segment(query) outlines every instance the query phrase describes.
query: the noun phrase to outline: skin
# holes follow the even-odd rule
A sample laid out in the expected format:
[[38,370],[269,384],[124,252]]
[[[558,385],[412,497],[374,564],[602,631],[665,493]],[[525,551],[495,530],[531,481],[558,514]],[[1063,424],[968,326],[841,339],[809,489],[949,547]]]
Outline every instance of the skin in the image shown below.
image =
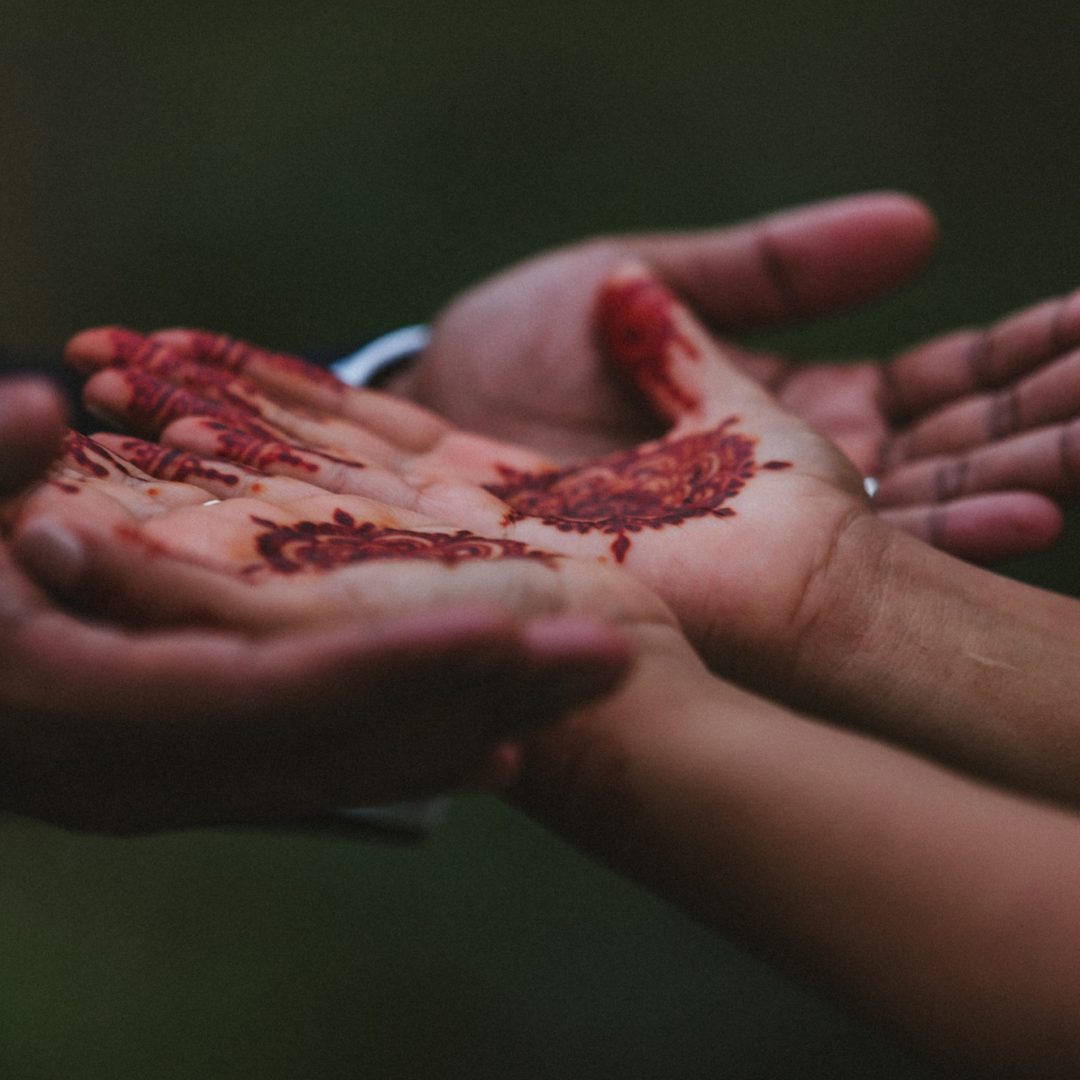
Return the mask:
[[[84,368],[99,367],[85,389],[90,407],[136,430],[160,434],[166,444],[205,455],[235,455],[238,462],[312,482],[347,496],[389,501],[418,512],[433,526],[450,515],[473,532],[603,564],[622,563],[669,604],[710,667],[747,678],[765,674],[773,656],[792,647],[805,587],[827,556],[834,536],[850,515],[869,514],[858,477],[848,461],[811,428],[778,409],[760,385],[729,362],[686,308],[639,266],[626,266],[601,295],[599,317],[617,337],[641,332],[659,343],[654,363],[665,367],[665,380],[658,384],[634,349],[613,357],[672,423],[667,436],[640,444],[625,456],[593,458],[571,469],[562,486],[577,490],[593,476],[603,492],[630,466],[642,464],[671,477],[669,490],[647,516],[595,528],[531,513],[515,495],[525,479],[549,475],[554,463],[526,449],[466,433],[412,404],[373,392],[339,388],[333,401],[323,400],[323,385],[296,373],[290,386],[272,388],[260,375],[263,354],[256,349],[239,380],[229,369],[244,346],[209,349],[197,335],[155,336],[128,354],[129,335],[107,330],[82,335],[69,349]],[[719,484],[732,466],[724,443],[737,442],[745,467],[730,497],[705,504],[710,511],[687,519],[678,513],[698,457],[707,450]],[[255,443],[240,446],[221,425],[236,422]],[[379,429],[394,436],[378,436],[364,414],[386,412]],[[640,287],[655,300],[640,308],[633,299]],[[770,566],[767,589],[760,585],[764,566]]]
[[[230,821],[277,820],[325,812],[328,807],[412,797],[468,782],[497,784],[502,773],[499,744],[523,726],[550,722],[567,708],[610,689],[627,667],[626,647],[613,631],[591,619],[539,614],[519,618],[474,599],[439,611],[387,612],[377,619],[259,633],[240,627],[131,629],[73,616],[30,579],[5,540],[0,546],[0,806],[75,829],[128,833]],[[12,380],[0,385],[0,484],[9,497],[44,468],[63,435],[63,406],[46,384]],[[89,549],[46,524],[22,538],[24,558],[64,591],[90,569]],[[19,505],[9,501],[4,513],[14,516]]]
[[1040,800],[1021,799],[891,745],[795,714],[717,679],[661,631],[654,635],[630,682],[607,702],[587,709],[526,745],[512,801],[590,855],[652,889],[694,916],[957,1074],[984,1077],[1072,1077],[1080,1045],[1075,1017],[1080,1001],[1080,930],[1074,897],[1080,884],[1080,828],[1074,815]]
[[[203,617],[295,625],[305,607],[311,618],[337,618],[332,596],[378,604],[379,576],[400,603],[469,573],[467,588],[490,587],[511,604],[521,603],[523,578],[534,601],[546,580],[567,583],[566,593],[623,616],[622,629],[635,657],[633,675],[613,697],[503,751],[504,776],[517,804],[569,839],[944,1063],[979,1075],[1068,1076],[1075,1069],[1080,935],[1075,913],[1080,826],[1048,799],[1073,800],[1078,790],[1072,707],[1080,691],[1068,660],[1080,645],[1077,602],[1038,593],[959,562],[887,526],[863,507],[835,530],[829,556],[804,587],[805,632],[773,680],[782,689],[789,669],[813,687],[842,686],[850,721],[890,736],[884,742],[821,723],[740,689],[709,672],[671,618],[635,584],[638,537],[622,568],[588,557],[544,562],[506,556],[452,567],[405,557],[282,572],[270,562],[254,576],[246,570],[259,551],[252,503],[263,520],[330,522],[341,508],[376,525],[447,531],[468,526],[488,494],[463,474],[491,468],[481,453],[471,465],[455,432],[441,475],[439,445],[383,446],[384,463],[357,470],[390,472],[415,495],[403,506],[316,488],[309,481],[205,458],[181,458],[119,436],[109,446],[165,473],[178,467],[206,486],[144,475],[131,463],[101,471],[71,452],[50,484],[25,505],[17,545],[58,526],[78,536],[87,555],[83,571],[65,590],[85,602],[106,596],[130,614],[149,609],[177,619],[197,600]],[[663,379],[637,365],[639,384],[670,412],[701,410],[677,423],[706,424],[710,395],[718,383],[754,424],[759,441],[806,429],[768,403],[677,306],[663,336]],[[736,539],[753,533],[752,550],[767,542],[739,500],[796,477],[779,499],[804,517],[806,532],[834,496],[860,506],[839,481],[799,475],[816,435],[789,449],[793,468],[754,475],[734,500],[740,512],[716,523]],[[362,407],[392,415],[400,403],[370,393],[330,418]],[[958,771],[961,767],[1040,794],[1031,800]],[[438,521],[421,519],[439,476],[444,486]],[[919,755],[898,748],[892,741],[917,743]],[[643,281],[636,269],[615,282]],[[310,407],[298,419],[318,422]]]
[[[232,385],[230,398],[248,429],[271,423],[275,431],[242,444],[241,458],[294,483],[303,478],[347,496],[394,502],[445,533],[451,521],[480,535],[625,570],[661,595],[709,668],[808,712],[858,725],[1000,782],[1074,803],[1080,794],[1080,756],[1061,750],[1077,744],[1070,702],[1080,697],[1070,661],[1080,644],[1074,603],[958,563],[888,525],[872,512],[851,463],[808,425],[786,412],[643,267],[627,266],[611,277],[594,302],[598,339],[670,427],[667,435],[564,471],[530,451],[466,433],[412,404],[375,392],[338,388],[329,402],[294,368],[289,387],[256,382],[266,354],[223,338],[213,349],[188,331],[154,336],[118,356],[113,331],[92,331],[72,345],[84,365],[102,368],[88,383],[88,398],[101,410],[138,426],[164,428],[163,440],[206,454],[222,443],[219,401],[194,394],[216,383],[203,368],[235,370],[240,356],[248,386]],[[680,474],[674,449],[702,438],[720,444],[730,437],[751,448],[752,466],[712,513],[678,519],[684,485],[669,486],[675,520],[660,520],[620,534],[532,513],[506,490],[508,473],[572,480],[618,476],[625,459],[668,462],[664,481]],[[650,302],[620,304],[619,297],[643,288]],[[147,377],[158,380],[149,396],[140,388]],[[331,520],[334,503],[324,506],[323,520]]]
[[[388,387],[475,431],[527,445],[563,463],[633,445],[658,431],[654,419],[611,375],[589,329],[590,301],[601,281],[626,260],[642,262],[684,300],[722,340],[729,357],[770,390],[787,410],[807,421],[840,446],[862,473],[883,476],[881,511],[884,519],[968,560],[991,562],[1041,548],[1056,539],[1062,520],[1051,500],[1075,496],[1078,473],[1058,450],[1063,440],[1076,441],[1075,425],[1062,432],[1080,405],[1080,384],[1071,352],[1080,341],[1080,299],[1047,302],[984,331],[959,331],[880,362],[798,364],[777,355],[737,348],[727,335],[771,325],[795,322],[861,304],[911,278],[928,259],[937,230],[926,207],[907,196],[879,192],[823,203],[720,230],[601,238],[533,258],[472,288],[449,305],[434,322],[432,343]],[[1038,398],[1019,415],[1022,435],[1001,424],[980,425],[978,413],[1019,388],[1021,398]],[[971,439],[963,447],[951,444],[938,412],[956,408],[971,417]],[[961,483],[915,484],[905,468],[910,461],[930,470],[965,474]]]

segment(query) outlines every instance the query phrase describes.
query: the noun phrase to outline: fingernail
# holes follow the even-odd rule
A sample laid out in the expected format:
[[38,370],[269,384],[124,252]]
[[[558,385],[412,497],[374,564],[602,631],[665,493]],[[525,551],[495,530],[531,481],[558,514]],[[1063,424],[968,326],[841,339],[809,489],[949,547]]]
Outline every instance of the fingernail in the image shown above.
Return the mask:
[[70,530],[57,522],[48,520],[38,520],[29,525],[19,533],[16,543],[16,552],[21,561],[45,584],[57,590],[67,590],[73,587],[81,577],[86,565],[86,550],[80,538]]

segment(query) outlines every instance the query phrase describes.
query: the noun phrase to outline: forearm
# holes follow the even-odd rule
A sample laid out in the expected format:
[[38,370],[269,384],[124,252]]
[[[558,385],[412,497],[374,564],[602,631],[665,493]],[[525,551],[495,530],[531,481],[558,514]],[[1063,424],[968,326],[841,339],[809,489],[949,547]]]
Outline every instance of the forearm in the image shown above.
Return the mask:
[[1080,605],[1075,600],[1039,590],[958,561],[866,515],[840,537],[831,563],[809,589],[805,609],[811,615],[800,629],[800,648],[782,692],[802,709],[859,726],[986,777],[1059,800],[1080,803]]
[[870,739],[810,721],[704,675],[679,678],[650,661],[615,699],[540,740],[530,751],[517,798],[532,814],[613,867],[646,884],[722,932],[733,935],[790,973],[817,986],[939,1058],[1026,1075],[1051,1076],[1050,1061],[1077,1059],[1080,1037],[1074,1021],[1080,1004],[1080,929],[1073,900],[1080,886],[1080,826],[1069,816],[1008,796]]

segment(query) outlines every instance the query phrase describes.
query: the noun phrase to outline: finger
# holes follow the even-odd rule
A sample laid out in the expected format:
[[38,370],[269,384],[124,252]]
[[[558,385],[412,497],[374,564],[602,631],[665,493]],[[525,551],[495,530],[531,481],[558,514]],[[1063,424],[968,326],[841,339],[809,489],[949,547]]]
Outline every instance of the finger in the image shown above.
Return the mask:
[[118,369],[108,368],[91,377],[84,388],[84,397],[89,410],[107,422],[126,428],[140,435],[153,438],[174,420],[188,416],[212,417],[241,430],[250,431],[266,438],[281,438],[281,434],[246,408],[210,400],[197,393],[136,369]]
[[256,632],[297,624],[326,623],[484,597],[529,615],[552,611],[577,601],[556,557],[519,541],[486,536],[461,529],[415,526],[412,517],[357,497],[325,496],[282,508],[262,500],[235,499],[178,509],[163,517],[140,521],[118,506],[95,508],[95,514],[83,513],[83,506],[54,501],[20,519],[13,540],[19,558],[44,585],[85,610],[133,624],[227,625]]
[[[9,737],[2,770],[5,808],[78,827],[127,832],[229,820],[252,820],[320,811],[335,805],[424,794],[454,786],[466,777],[491,744],[601,694],[616,684],[627,666],[627,650],[613,630],[578,618],[521,625],[493,610],[461,608],[258,641],[206,631],[129,635],[112,628],[86,625],[45,606],[26,590],[19,618],[1,625]],[[9,598],[19,589],[20,576],[0,552],[0,579]],[[18,725],[20,716],[34,716],[32,725]]]
[[205,457],[229,462],[264,475],[293,479],[310,483],[325,491],[353,494],[380,500],[391,505],[413,509],[417,502],[417,490],[392,471],[313,450],[279,438],[264,438],[256,433],[237,429],[217,420],[192,417],[172,423],[161,435],[164,443]]
[[716,328],[731,330],[801,318],[851,307],[877,296],[914,276],[924,265],[935,243],[936,225],[926,206],[909,196],[892,193],[870,193],[816,204],[781,213],[738,227],[700,233],[655,236],[631,240],[627,243]]
[[[250,414],[247,428],[279,433],[284,437],[313,449],[348,455],[355,459],[394,464],[397,456],[386,441],[353,423],[308,406],[299,407],[274,401],[251,381],[233,372],[212,367],[207,363],[193,360],[172,348],[159,345],[140,354],[140,362],[124,370],[123,375],[135,374],[126,380],[135,390],[129,397],[128,412],[140,407],[148,395],[159,416],[164,416],[164,409],[191,408],[190,400],[167,394],[160,383],[168,384],[195,395],[197,403],[209,402],[226,409],[237,410],[237,415]],[[91,380],[90,397],[101,405],[101,381],[107,378],[107,373],[100,373]]]
[[595,305],[594,320],[599,343],[606,356],[637,388],[658,413],[670,421],[700,424],[743,409],[747,404],[760,405],[768,401],[765,391],[730,361],[688,309],[655,276],[638,265],[628,264],[609,277],[602,286]]
[[270,477],[256,470],[148,441],[121,435],[105,433],[94,436],[95,442],[153,478],[195,486],[218,499],[241,497],[265,498],[280,506],[321,492],[316,486],[286,477]]
[[122,461],[87,437],[71,433],[66,440],[63,454],[52,467],[45,480],[25,497],[16,513],[22,516],[47,512],[53,506],[65,513],[122,524],[126,519],[140,520],[170,512],[179,507],[201,504],[207,500],[208,492],[189,484],[158,481],[132,465]]
[[119,363],[152,371],[164,361],[184,359],[232,376],[241,375],[280,403],[300,405],[359,424],[380,438],[392,439],[414,453],[430,448],[448,426],[433,413],[413,403],[367,390],[348,387],[331,373],[296,356],[262,349],[226,336],[190,329],[168,329],[146,336],[122,328],[104,327],[83,332],[68,343],[66,357],[79,368],[92,371]]
[[1060,535],[1063,525],[1062,512],[1051,499],[1026,491],[1009,491],[958,498],[945,503],[916,505],[884,510],[880,514],[882,519],[949,553],[970,561],[989,564],[1033,553],[1049,547]]
[[887,366],[885,371],[890,391],[886,403],[895,417],[913,416],[953,399],[982,390],[1000,387],[1053,358],[1061,355],[1080,344],[1080,291],[1064,297],[1045,301],[1011,316],[989,328],[954,332],[902,353]]
[[956,455],[941,455],[901,465],[880,477],[875,499],[879,506],[898,506],[907,504],[948,500],[963,495],[1014,488],[1041,492],[1061,499],[1080,492],[1080,419],[1041,429]]
[[1080,413],[1080,351],[1075,351],[1040,368],[1026,378],[1011,383],[996,392],[975,395],[941,408],[897,436],[888,447],[886,462],[896,463],[944,453],[957,452],[1070,418]]
[[152,334],[151,341],[171,347],[179,347],[201,362],[223,366],[228,370],[239,372],[284,401],[308,406],[356,423],[382,438],[392,440],[414,452],[428,449],[448,427],[447,423],[428,410],[409,401],[366,389],[346,386],[331,373],[298,357],[262,349],[226,336],[184,329],[167,329]]
[[14,494],[42,475],[58,451],[65,428],[64,406],[58,393],[44,380],[9,378],[0,383],[0,499]]

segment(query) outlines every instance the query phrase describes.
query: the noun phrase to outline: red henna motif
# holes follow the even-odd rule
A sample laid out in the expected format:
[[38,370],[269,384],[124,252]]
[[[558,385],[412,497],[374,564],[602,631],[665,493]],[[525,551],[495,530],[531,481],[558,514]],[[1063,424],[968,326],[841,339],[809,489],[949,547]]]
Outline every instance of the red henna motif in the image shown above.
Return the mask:
[[243,341],[205,331],[191,331],[187,346],[197,359],[215,364],[232,372],[244,372],[250,369],[266,368],[275,369],[283,374],[331,389],[338,393],[343,392],[345,385],[330,372],[297,356],[265,350]]
[[[562,531],[584,534],[594,531],[615,536],[611,549],[617,561],[622,563],[631,545],[630,534],[680,523],[697,517],[731,517],[736,512],[723,504],[738,494],[759,468],[754,459],[755,439],[726,430],[739,419],[733,415],[715,429],[620,452],[582,465],[530,475],[501,468],[507,483],[487,486],[487,490],[510,506],[509,521],[532,517]],[[769,462],[766,467],[772,469],[789,466],[787,462]]]
[[114,361],[123,364],[135,360],[141,351],[147,344],[147,338],[138,332],[122,327],[115,327],[109,333],[110,352]]
[[306,569],[327,570],[375,559],[404,559],[436,561],[451,567],[459,562],[508,558],[527,558],[552,566],[557,557],[528,547],[517,541],[489,539],[461,530],[454,533],[424,532],[381,527],[371,522],[357,522],[353,516],[337,509],[331,522],[302,521],[285,525],[252,515],[252,521],[267,530],[256,537],[255,546],[264,563],[247,567],[244,573],[254,573],[266,566],[279,573],[292,574]]
[[[193,454],[165,447],[158,444],[137,439],[127,439],[121,445],[125,458],[148,474],[160,479],[181,482],[191,479],[221,482],[229,486],[236,486],[241,480],[235,473],[221,471],[210,461]],[[239,466],[235,466],[239,471],[254,472]]]
[[229,425],[265,437],[273,437],[270,432],[256,422],[256,414],[247,406],[239,407],[210,400],[151,375],[135,369],[122,369],[122,375],[132,393],[123,411],[124,418],[139,424],[145,429],[155,432],[162,429],[174,420],[191,416],[212,416]]
[[312,474],[318,474],[322,469],[318,460],[355,468],[364,468],[363,463],[339,457],[320,451],[302,448],[280,440],[263,438],[244,431],[234,430],[230,425],[208,420],[203,427],[216,432],[216,452],[224,459],[240,463],[261,472],[273,473],[282,466],[300,469]]
[[275,369],[284,374],[341,393],[345,385],[330,372],[297,356],[265,350],[243,341],[205,331],[187,331],[173,332],[168,340],[161,340],[153,336],[148,337],[128,329],[117,327],[110,332],[111,351],[115,361],[150,369],[164,362],[166,357],[204,362],[232,373],[243,373],[251,369]]
[[689,358],[698,359],[701,355],[698,345],[680,329],[678,322],[679,302],[664,286],[651,278],[612,282],[603,288],[598,298],[595,315],[597,333],[603,350],[646,394],[668,412],[692,411],[700,406],[700,400],[675,382],[671,374],[672,350],[677,347]]
[[117,473],[127,476],[132,475],[123,462],[104,447],[86,435],[68,430],[61,445],[60,457],[73,463],[76,468],[98,478],[106,478]]

